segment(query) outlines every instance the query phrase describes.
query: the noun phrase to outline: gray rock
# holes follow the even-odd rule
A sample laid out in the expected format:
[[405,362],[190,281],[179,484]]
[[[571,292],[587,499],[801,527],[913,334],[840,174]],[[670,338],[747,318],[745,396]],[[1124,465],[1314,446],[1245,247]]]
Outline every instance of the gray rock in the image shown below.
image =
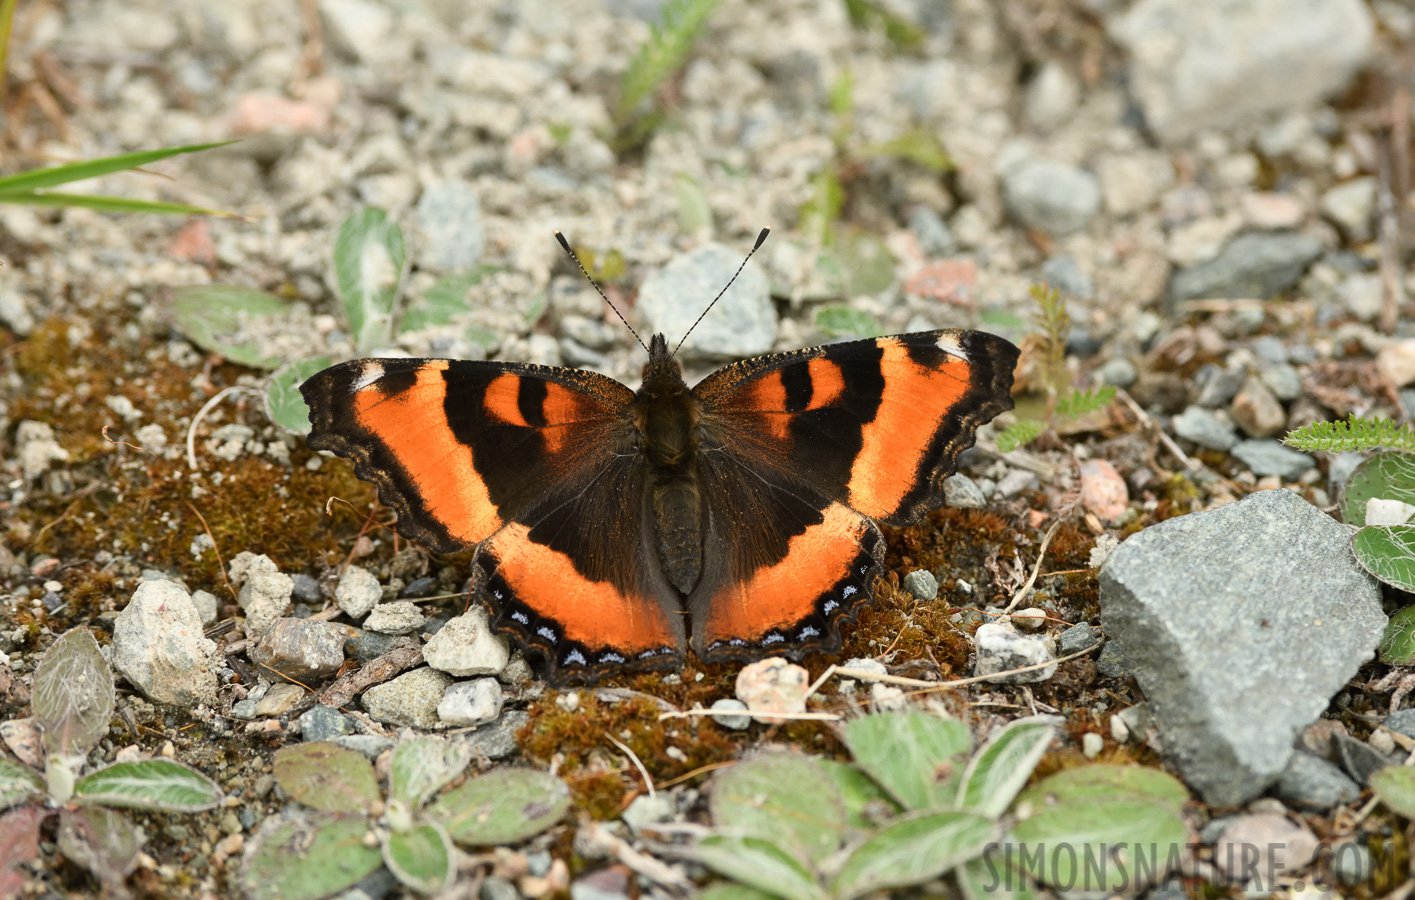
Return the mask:
[[367,570],[355,565],[348,565],[340,575],[335,590],[335,600],[341,610],[355,620],[360,620],[369,614],[381,599],[382,589],[376,577]]
[[518,749],[516,738],[517,733],[529,724],[529,714],[521,710],[506,710],[496,722],[484,726],[462,736],[460,740],[470,748],[475,757],[491,760],[499,760],[515,754]]
[[346,632],[345,651],[350,658],[361,664],[369,662],[389,652],[403,639],[398,636],[375,633],[350,626]]
[[997,484],[996,489],[998,494],[1005,499],[1009,499],[1018,495],[1027,490],[1036,490],[1040,488],[1040,480],[1036,474],[1023,469],[1011,469]]
[[1071,626],[1063,630],[1058,636],[1060,655],[1065,656],[1080,652],[1093,646],[1100,640],[1099,634],[1090,624],[1083,622]]
[[448,687],[437,708],[438,717],[445,724],[456,727],[477,726],[495,721],[501,714],[503,702],[503,690],[496,678],[479,678],[473,680],[454,683]]
[[1134,364],[1129,360],[1123,357],[1115,357],[1108,360],[1098,368],[1097,373],[1104,383],[1122,388],[1127,388],[1136,382],[1138,376],[1138,372]]
[[113,668],[149,699],[155,702],[185,707],[215,701],[218,682],[217,671],[222,661],[216,644],[204,637],[199,615],[186,590],[169,581],[151,581],[140,584],[127,605],[114,620],[111,660]]
[[969,477],[960,473],[951,476],[944,480],[943,485],[945,504],[950,507],[962,509],[980,509],[986,506],[987,500],[980,487]]
[[1023,226],[1055,236],[1061,236],[1082,230],[1099,210],[1101,199],[1100,188],[1094,175],[1076,167],[1052,160],[1034,159],[1019,164],[1005,175],[1002,188],[1004,200],[1011,215]]
[[1107,212],[1116,217],[1131,215],[1154,207],[1164,193],[1174,185],[1175,179],[1174,165],[1168,154],[1160,152],[1127,152],[1101,157],[1095,164]]
[[1362,786],[1368,785],[1370,776],[1375,772],[1398,763],[1365,742],[1356,739],[1345,734],[1338,733],[1333,735],[1333,741],[1342,767],[1355,782]]
[[1234,419],[1247,434],[1253,437],[1271,437],[1283,429],[1286,423],[1286,411],[1263,380],[1250,375],[1234,399],[1231,411]]
[[1387,716],[1381,723],[1385,728],[1411,738],[1415,738],[1415,708],[1407,708],[1395,712]]
[[352,725],[348,717],[337,709],[320,704],[316,704],[299,717],[299,721],[303,740],[309,742],[326,741],[338,736],[348,734],[352,731]]
[[[478,895],[479,900],[522,900],[522,896],[514,883],[502,877],[491,875],[483,879]],[[657,0],[633,0],[635,4],[651,2],[657,3]]]
[[1081,100],[1081,84],[1068,68],[1056,61],[1049,61],[1042,66],[1027,84],[1024,99],[1024,115],[1029,125],[1042,133],[1050,133],[1064,124],[1074,113]]
[[734,698],[720,698],[711,705],[710,709],[718,711],[711,716],[715,723],[727,729],[740,731],[746,729],[751,724],[751,717],[747,715],[748,707],[745,703]]
[[927,570],[920,569],[909,572],[902,580],[902,587],[917,599],[924,600],[933,600],[938,596],[939,584],[933,573]]
[[1358,0],[1211,0],[1200,12],[1185,0],[1142,0],[1108,22],[1111,36],[1129,52],[1131,89],[1151,130],[1166,143],[1178,143],[1199,132],[1253,122],[1272,111],[1305,107],[1340,89],[1361,66],[1371,52],[1374,24],[1366,5]]
[[1196,393],[1194,402],[1198,406],[1209,409],[1216,409],[1227,405],[1235,396],[1246,378],[1244,370],[1239,367],[1225,369],[1213,364],[1205,364],[1195,374],[1193,382]]
[[243,720],[255,719],[258,702],[251,698],[245,698],[232,704],[231,709],[231,715],[235,718]]
[[1382,638],[1386,620],[1377,583],[1351,558],[1348,530],[1291,491],[1256,492],[1236,504],[1165,521],[1127,539],[1110,555],[1100,574],[1102,625],[1143,689],[1155,715],[1167,755],[1209,803],[1232,807],[1258,795],[1279,777],[1291,756],[1294,740],[1373,653]]
[[192,602],[204,627],[209,627],[217,622],[219,603],[218,598],[213,594],[204,590],[197,590],[191,596]]
[[387,5],[369,0],[319,0],[319,6],[327,40],[343,54],[361,62],[370,62],[383,56],[388,45],[394,17]]
[[1116,642],[1110,641],[1104,645],[1097,659],[1097,672],[1105,677],[1118,678],[1130,677],[1132,668],[1128,660],[1124,657],[1122,649]]
[[1360,243],[1370,240],[1373,235],[1373,227],[1377,190],[1377,179],[1372,176],[1364,176],[1332,187],[1322,195],[1319,206],[1323,213],[1335,223],[1352,243]]
[[672,796],[665,793],[659,793],[654,796],[640,795],[634,799],[621,815],[621,819],[636,833],[657,824],[671,820],[676,815],[676,805]]
[[1300,372],[1291,364],[1283,362],[1272,366],[1263,372],[1261,376],[1263,382],[1278,400],[1288,402],[1295,400],[1302,394],[1302,384]]
[[396,743],[393,739],[379,735],[363,734],[349,734],[332,737],[330,741],[338,746],[357,752],[375,762],[383,753],[392,749]]
[[315,680],[332,675],[343,665],[345,636],[344,627],[315,620],[291,618],[280,618],[269,628],[250,652],[251,660],[261,666],[297,681]]
[[11,289],[0,293],[0,322],[21,337],[28,337],[36,323],[34,316],[30,308],[30,297],[24,292]]
[[415,224],[420,243],[414,256],[420,268],[439,273],[470,269],[480,261],[485,241],[484,225],[478,197],[470,184],[459,180],[450,180],[426,185],[415,209]]
[[274,717],[283,715],[289,712],[303,699],[307,692],[304,688],[299,685],[285,682],[273,684],[262,698],[258,701],[254,710],[256,717]]
[[[719,244],[708,244],[674,258],[665,267],[648,275],[641,285],[636,306],[652,331],[666,335],[672,348],[726,284],[742,261],[743,253]],[[778,323],[767,277],[760,267],[749,263],[710,313],[702,319],[684,345],[683,352],[701,356],[749,356],[769,352],[775,341]]]
[[298,573],[290,576],[292,580],[292,595],[293,599],[306,604],[314,604],[322,602],[323,598],[318,581],[313,577],[303,573]]
[[370,688],[362,695],[361,702],[368,715],[379,722],[430,729],[438,725],[437,708],[447,688],[452,682],[451,676],[428,667],[422,667],[405,673],[389,681]]
[[1323,245],[1318,239],[1301,234],[1285,233],[1245,233],[1231,240],[1217,256],[1207,261],[1181,270],[1173,276],[1170,286],[1171,297],[1176,301],[1217,298],[1250,298],[1266,300],[1295,286],[1311,263],[1322,253]]
[[1247,440],[1239,443],[1231,451],[1233,455],[1246,465],[1257,476],[1276,475],[1289,481],[1297,478],[1315,465],[1315,461],[1308,455],[1287,447],[1275,440]]
[[1373,857],[1369,849],[1361,840],[1353,838],[1334,843],[1331,847],[1330,865],[1332,873],[1340,883],[1348,887],[1353,887],[1363,883],[1370,879],[1374,871]]
[[1232,426],[1222,421],[1211,411],[1196,405],[1187,407],[1182,413],[1171,420],[1172,429],[1177,436],[1203,447],[1220,451],[1230,451],[1238,442],[1238,438]]
[[417,605],[409,601],[395,601],[376,605],[361,625],[369,631],[395,635],[405,635],[414,632],[425,623],[426,617]]
[[941,257],[948,256],[956,252],[958,248],[957,241],[941,216],[930,207],[918,204],[911,212],[908,221],[908,226],[923,253],[929,257]]
[[1336,292],[1342,303],[1354,316],[1364,322],[1371,322],[1381,313],[1384,303],[1384,290],[1381,276],[1377,273],[1356,273],[1346,277],[1337,285]]
[[463,614],[451,620],[430,639],[423,648],[424,660],[432,667],[458,677],[499,674],[509,664],[510,652],[506,639],[493,633],[485,610],[477,604]]
[[1251,348],[1255,355],[1266,363],[1275,364],[1282,364],[1288,362],[1288,354],[1287,349],[1282,339],[1274,335],[1261,335],[1253,340]]
[[1092,279],[1082,271],[1076,260],[1069,256],[1054,256],[1044,261],[1040,272],[1041,280],[1051,286],[1056,288],[1065,295],[1083,300],[1092,300],[1095,296],[1095,285]]
[[1055,674],[1056,664],[1033,671],[1000,675],[996,673],[1027,666],[1036,665],[1056,660],[1052,641],[1048,636],[1021,634],[1009,624],[988,623],[979,627],[975,635],[976,656],[974,670],[975,677],[991,676],[988,681],[1001,684],[1016,684],[1035,683],[1048,680]]
[[1287,805],[1304,809],[1324,811],[1341,804],[1352,802],[1360,796],[1360,786],[1353,781],[1335,765],[1315,755],[1300,750],[1294,753],[1274,786],[1273,793]]

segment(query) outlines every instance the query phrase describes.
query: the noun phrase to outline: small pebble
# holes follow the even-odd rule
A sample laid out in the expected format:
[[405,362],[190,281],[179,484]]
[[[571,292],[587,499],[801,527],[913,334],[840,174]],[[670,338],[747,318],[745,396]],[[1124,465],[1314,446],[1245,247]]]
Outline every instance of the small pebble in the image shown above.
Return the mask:
[[412,633],[424,624],[426,618],[417,605],[409,601],[394,601],[376,605],[362,623],[364,629],[375,632],[396,635],[404,635]]
[[986,679],[992,683],[1009,684],[1038,683],[1048,680],[1055,674],[1056,664],[1027,672],[1011,673],[1010,670],[1055,661],[1052,640],[1046,636],[1021,634],[1008,623],[990,622],[979,627],[975,634],[976,654],[974,676],[991,676]]
[[510,660],[510,650],[506,639],[492,632],[486,610],[476,604],[465,613],[451,620],[428,640],[423,649],[424,658],[430,666],[458,677],[485,675],[496,675],[506,669]]
[[917,599],[922,600],[933,600],[938,596],[939,585],[935,576],[928,570],[919,569],[906,574],[902,580],[902,587]]
[[1060,653],[1064,657],[1092,647],[1099,639],[1098,633],[1090,624],[1082,622],[1063,630],[1058,637]]
[[1093,732],[1085,732],[1082,737],[1082,745],[1083,755],[1088,759],[1093,759],[1097,758],[1104,748],[1104,739],[1100,734]]
[[733,698],[720,698],[711,705],[710,709],[718,711],[710,717],[720,726],[732,730],[744,730],[750,725],[751,719],[749,715],[736,713],[746,713],[748,709],[747,705],[741,701]]
[[805,711],[805,694],[810,682],[808,671],[781,658],[768,658],[746,666],[740,671],[736,681],[736,695],[752,712],[756,721],[769,724],[786,721],[775,714],[793,714]]
[[445,724],[456,727],[476,726],[495,721],[501,714],[503,702],[503,692],[499,681],[491,676],[467,681],[457,682],[447,688],[437,708],[438,717]]
[[335,589],[335,600],[341,610],[355,620],[362,619],[372,611],[382,597],[382,589],[376,577],[365,569],[354,565],[348,565],[340,576]]
[[1127,485],[1111,463],[1102,459],[1089,459],[1080,465],[1080,495],[1082,507],[1106,522],[1113,521],[1126,511],[1129,499]]
[[1011,614],[1011,620],[1014,626],[1024,631],[1034,632],[1046,626],[1047,616],[1045,611],[1036,607],[1029,607],[1017,611]]
[[299,716],[299,721],[303,740],[311,742],[325,741],[337,736],[351,733],[352,725],[348,717],[338,710],[321,704],[317,704]]
[[944,501],[947,506],[960,509],[980,509],[986,507],[987,499],[981,487],[967,476],[960,473],[949,477],[943,481]]

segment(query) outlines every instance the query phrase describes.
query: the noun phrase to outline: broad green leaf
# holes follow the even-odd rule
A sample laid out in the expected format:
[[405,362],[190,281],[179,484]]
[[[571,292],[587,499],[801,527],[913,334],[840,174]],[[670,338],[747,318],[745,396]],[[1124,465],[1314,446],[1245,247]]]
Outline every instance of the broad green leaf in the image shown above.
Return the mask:
[[843,304],[830,304],[817,309],[814,319],[816,327],[829,336],[866,338],[879,336],[883,332],[878,323],[873,317],[864,312]]
[[1379,649],[1380,659],[1389,665],[1402,666],[1415,664],[1415,606],[1407,606],[1390,616],[1382,642]]
[[405,271],[406,251],[402,230],[381,209],[365,208],[350,215],[342,224],[337,235],[333,254],[335,275],[339,293],[358,352],[363,355],[390,340],[394,306]]
[[179,288],[174,291],[171,310],[175,325],[192,341],[207,350],[221,355],[234,362],[254,368],[274,369],[282,362],[279,358],[265,356],[248,335],[242,335],[243,324],[257,318],[280,316],[288,313],[290,304],[281,298],[255,289],[224,285],[202,285]]
[[834,783],[844,803],[847,824],[853,831],[870,831],[877,827],[882,820],[895,818],[901,811],[901,807],[880,785],[855,766],[833,760],[823,759],[818,761]]
[[994,859],[988,853],[971,860],[954,870],[964,900],[1035,900],[1036,896],[1028,879],[1024,876]]
[[363,754],[326,742],[309,742],[280,749],[274,756],[273,774],[277,782],[293,800],[316,809],[335,812],[366,813],[381,799],[373,766]]
[[300,814],[292,818],[273,816],[266,819],[246,846],[239,881],[249,900],[318,900],[354,885],[384,864],[378,843],[368,841],[369,821],[365,816],[316,812]]
[[389,796],[403,802],[412,810],[417,810],[440,789],[460,775],[470,763],[472,755],[470,745],[447,741],[439,738],[423,737],[403,741],[394,750],[391,762]]
[[1377,798],[1391,810],[1408,819],[1415,819],[1415,769],[1407,766],[1390,766],[1372,773],[1369,778],[1369,783]]
[[266,412],[271,421],[287,431],[297,434],[307,434],[311,428],[308,416],[308,407],[299,390],[300,385],[311,376],[333,364],[329,357],[320,356],[291,363],[274,372],[270,379],[265,396]]
[[984,746],[973,757],[963,775],[958,805],[994,819],[1001,815],[1025,784],[1054,736],[1054,718],[1038,716],[1015,720],[992,735]]
[[102,212],[123,213],[147,213],[167,215],[206,215],[233,218],[237,215],[230,212],[173,202],[144,200],[105,195],[76,194],[45,191],[0,191],[0,203],[46,207],[74,208],[87,208]]
[[61,808],[58,835],[59,848],[65,857],[89,870],[108,887],[119,883],[136,868],[140,846],[137,832],[132,823],[120,813],[101,807],[82,807],[75,809]]
[[710,886],[697,895],[697,900],[775,900],[778,895],[762,891],[745,885],[729,882],[719,882]]
[[182,763],[166,759],[151,759],[142,761],[113,764],[79,779],[74,786],[74,798],[77,802],[138,809],[190,812],[212,809],[220,804],[224,795],[221,789],[208,777]]
[[128,153],[18,173],[0,178],[0,192],[31,191],[137,168],[172,156],[225,146],[231,141],[189,145]]
[[408,302],[400,317],[398,329],[400,333],[412,332],[427,327],[445,325],[453,321],[456,316],[469,310],[468,291],[483,280],[486,275],[500,271],[505,267],[486,265],[478,265],[472,273],[448,275],[436,282],[419,297]]
[[405,831],[392,831],[383,842],[383,859],[388,868],[402,884],[422,894],[437,894],[451,886],[456,874],[456,852],[447,833],[437,823],[423,822]]
[[710,203],[704,191],[692,177],[684,173],[679,173],[674,180],[674,189],[678,210],[679,227],[682,233],[689,236],[706,237],[711,235],[713,226],[713,216]]
[[962,763],[957,757],[968,752],[972,740],[967,727],[957,720],[946,720],[923,712],[907,711],[869,715],[847,723],[844,728],[844,738],[858,765],[905,806],[912,809],[940,809],[950,807],[956,798],[956,770]]
[[993,328],[1017,331],[1030,327],[1027,319],[1010,311],[998,309],[984,309],[979,312],[978,317],[980,324]]
[[1004,841],[997,851],[1000,858],[1041,883],[1083,891],[1118,890],[1146,881],[1145,874],[1159,877],[1183,860],[1187,851],[1188,829],[1177,811],[1163,802],[1124,796],[1118,798],[1085,800],[1038,809],[1031,816],[1016,823],[1009,841]]
[[426,816],[444,825],[455,842],[467,845],[483,845],[513,843],[533,836],[558,822],[570,806],[569,790],[561,780],[545,772],[521,768],[509,768],[492,771],[471,779],[442,795],[427,808]]
[[1035,808],[1085,801],[1124,798],[1154,801],[1178,814],[1189,797],[1188,791],[1180,781],[1159,769],[1140,766],[1094,764],[1061,771],[1028,788],[1018,797],[1017,808],[1027,803]]
[[0,758],[0,810],[23,802],[33,795],[45,793],[45,781],[40,774],[19,763]]
[[1357,561],[1369,572],[1381,581],[1408,592],[1415,591],[1415,525],[1400,525],[1396,526],[1364,526],[1354,535],[1352,548]]
[[817,884],[811,872],[789,853],[770,842],[759,838],[715,835],[703,839],[685,851],[685,855],[715,872],[760,891],[789,900],[826,900],[826,894]]
[[807,860],[818,862],[837,850],[842,844],[846,828],[846,814],[843,802],[830,777],[816,759],[790,753],[766,753],[751,758],[721,772],[714,778],[710,795],[710,811],[715,829],[736,835],[760,838],[797,853]]
[[45,653],[34,672],[32,706],[36,722],[41,732],[46,755],[86,754],[106,733],[115,707],[115,693],[111,671],[92,633],[85,627],[77,627],[60,636]]
[[994,836],[994,824],[983,816],[967,812],[951,811],[912,815],[894,823],[868,838],[851,852],[832,883],[832,893],[845,900],[878,890],[916,886],[932,880],[981,853]]
[[1352,472],[1341,492],[1342,518],[1347,524],[1362,527],[1366,525],[1365,516],[1367,502],[1374,498],[1396,500],[1415,505],[1415,453],[1402,451],[1387,451],[1374,454],[1359,464]]

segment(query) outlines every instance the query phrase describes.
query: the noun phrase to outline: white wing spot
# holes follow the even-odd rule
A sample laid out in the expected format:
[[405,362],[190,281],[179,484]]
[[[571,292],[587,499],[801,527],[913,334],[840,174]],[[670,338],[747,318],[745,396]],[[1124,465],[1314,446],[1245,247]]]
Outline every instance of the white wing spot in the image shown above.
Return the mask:
[[511,618],[515,621],[523,625],[529,625],[529,618],[523,613],[518,611],[512,613]]
[[767,645],[786,640],[780,633],[771,633],[761,640],[762,645]]
[[803,639],[818,636],[820,632],[814,627],[807,626],[799,632],[798,639]]
[[381,363],[374,361],[367,361],[361,365],[358,377],[352,383],[352,392],[358,392],[367,388],[384,375],[384,368]]
[[566,657],[564,661],[567,664],[574,664],[581,665],[586,664],[587,661],[579,650],[572,650]]
[[839,604],[833,600],[827,600],[823,606],[823,613],[829,614],[837,608]]
[[617,653],[611,652],[606,652],[601,655],[600,662],[621,663],[625,661],[625,657]]
[[858,591],[857,590],[854,585],[846,585],[842,591],[842,598],[848,598]]
[[936,344],[939,348],[966,361],[968,358],[967,354],[963,349],[956,335],[948,333],[944,333],[939,336]]
[[557,642],[557,637],[555,633],[550,627],[543,626],[537,630],[537,634],[554,643]]

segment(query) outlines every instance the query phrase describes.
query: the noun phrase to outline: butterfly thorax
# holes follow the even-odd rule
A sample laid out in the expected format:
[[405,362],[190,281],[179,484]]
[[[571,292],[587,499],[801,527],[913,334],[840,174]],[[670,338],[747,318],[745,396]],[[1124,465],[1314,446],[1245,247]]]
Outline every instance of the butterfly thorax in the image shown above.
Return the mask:
[[683,380],[679,364],[669,355],[663,335],[654,335],[650,345],[650,359],[644,366],[642,384],[632,405],[639,446],[651,473],[653,517],[660,559],[671,583],[685,595],[691,592],[701,576],[703,524],[702,505],[693,463],[697,447],[698,403]]

